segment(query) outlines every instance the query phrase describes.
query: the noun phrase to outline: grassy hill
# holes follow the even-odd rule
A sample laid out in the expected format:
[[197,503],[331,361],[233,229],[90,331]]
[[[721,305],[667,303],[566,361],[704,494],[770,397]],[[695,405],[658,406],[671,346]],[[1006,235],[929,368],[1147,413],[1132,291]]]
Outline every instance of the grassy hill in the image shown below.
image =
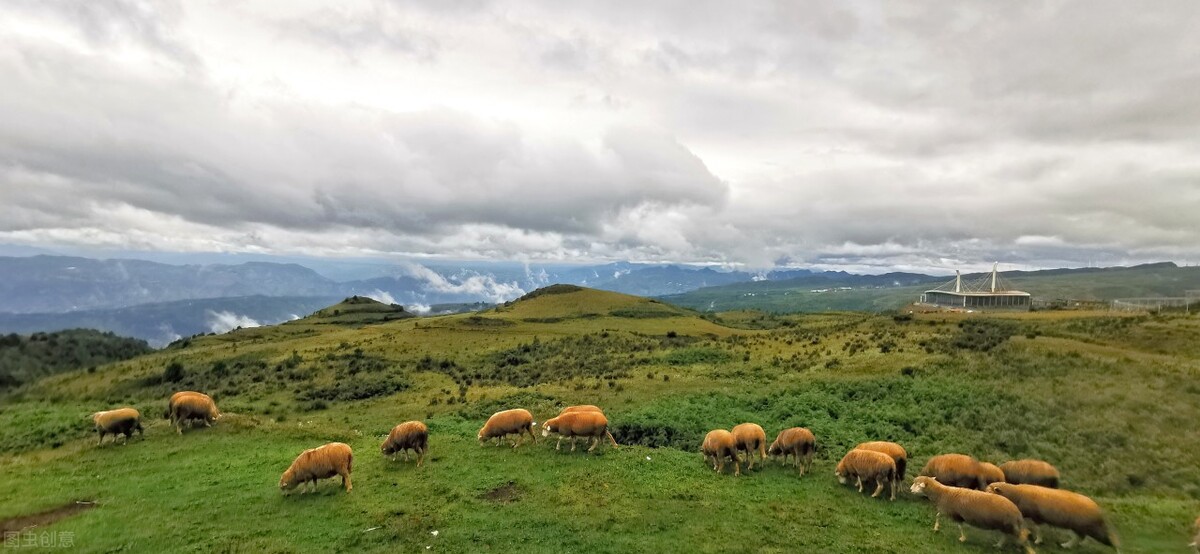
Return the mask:
[[[1049,311],[990,319],[930,314],[908,319],[849,313],[778,316],[741,312],[708,317],[646,299],[573,287],[555,287],[479,313],[330,324],[324,317],[345,318],[347,305],[314,318],[199,338],[135,359],[45,378],[0,400],[0,522],[82,500],[98,505],[45,528],[72,533],[84,551],[332,551],[612,551],[920,552],[991,553],[995,535],[976,531],[964,546],[952,530],[933,534],[929,503],[906,494],[895,502],[871,500],[837,484],[831,474],[838,458],[856,443],[870,439],[897,440],[909,449],[913,471],[938,452],[966,452],[994,462],[1029,456],[1051,460],[1064,472],[1064,486],[1090,494],[1107,510],[1129,553],[1184,551],[1200,502],[1200,414],[1200,316],[1117,316]],[[490,413],[508,407],[528,407],[539,421],[576,402],[605,406],[621,449],[601,447],[595,455],[555,451],[545,443],[513,449],[477,445],[475,432]],[[696,451],[704,431],[756,420],[773,436],[784,426],[807,425],[819,438],[815,471],[802,479],[776,463],[737,478],[712,473]],[[354,492],[344,494],[328,481],[313,495],[281,497],[274,483],[299,451],[334,439],[355,447]],[[171,391],[189,388],[207,390],[227,414],[212,427],[176,435],[159,416]],[[146,437],[123,446],[95,446],[84,415],[127,403],[149,418]],[[386,460],[376,450],[390,427],[407,419],[424,419],[431,429],[431,455],[424,468]],[[1089,542],[1076,552],[1105,552]],[[354,304],[372,315],[377,305]]]
[[[702,311],[759,310],[782,313],[836,311],[860,311],[875,312],[898,309],[917,300],[922,292],[945,282],[948,278],[928,278],[926,283],[912,285],[882,283],[878,281],[818,283],[809,278],[776,281],[763,281],[704,288],[686,293],[661,297],[666,302]],[[1014,288],[1031,293],[1035,299],[1110,300],[1120,298],[1159,296],[1183,296],[1186,290],[1200,290],[1200,267],[1179,267],[1171,262],[1130,267],[1067,269],[1023,272],[1017,271],[1001,274]],[[967,280],[980,277],[976,274],[963,276]]]
[[144,341],[88,329],[73,329],[57,332],[20,335],[13,333],[0,336],[0,390],[31,382],[51,374],[82,368],[91,368],[117,360],[126,360],[152,351]]

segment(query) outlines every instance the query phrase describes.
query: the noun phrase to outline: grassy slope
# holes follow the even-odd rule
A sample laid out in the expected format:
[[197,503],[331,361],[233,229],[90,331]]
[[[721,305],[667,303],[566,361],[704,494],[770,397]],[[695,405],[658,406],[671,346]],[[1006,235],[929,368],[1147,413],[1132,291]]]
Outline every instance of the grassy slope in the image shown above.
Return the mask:
[[[97,499],[101,507],[55,524],[53,529],[76,532],[76,543],[85,551],[184,549],[194,551],[326,551],[330,549],[479,551],[690,550],[992,552],[990,535],[977,533],[967,546],[958,545],[953,533],[931,534],[932,512],[925,502],[905,497],[892,504],[870,500],[838,486],[830,474],[837,455],[867,437],[897,439],[910,448],[913,471],[934,453],[958,449],[996,461],[1024,455],[1044,456],[1062,467],[1068,486],[1094,494],[1111,515],[1129,552],[1181,552],[1200,502],[1200,430],[1190,423],[1200,416],[1196,341],[1200,319],[1037,314],[1017,318],[1022,328],[1042,333],[1036,338],[1016,337],[990,354],[922,349],[957,331],[956,316],[897,324],[885,318],[848,314],[793,317],[772,331],[736,330],[678,312],[671,317],[606,316],[661,308],[642,299],[595,291],[540,297],[485,313],[345,326],[299,322],[195,340],[188,348],[46,380],[0,408],[0,442],[17,446],[0,456],[1,519],[83,498]],[[176,436],[156,417],[142,442],[95,448],[82,415],[109,405],[130,402],[150,416],[163,408],[159,388],[126,386],[178,359],[195,368],[217,360],[257,354],[273,364],[295,355],[316,368],[323,355],[353,348],[401,369],[411,385],[398,395],[334,404],[327,410],[304,412],[283,387],[263,386],[218,399],[229,415],[214,427]],[[512,449],[478,446],[473,436],[486,412],[511,402],[532,408],[539,421],[563,403],[600,403],[624,436],[638,429],[668,429],[683,436],[753,418],[772,434],[785,425],[807,424],[823,446],[813,475],[800,479],[777,465],[740,479],[711,474],[686,438],[675,447],[628,446],[590,457],[538,447]],[[606,386],[606,379],[551,380],[527,390],[499,383],[468,387],[464,403],[447,404],[455,384],[445,373],[415,370],[418,358],[428,355],[478,365],[477,353],[606,331],[615,337],[676,334],[709,339],[654,351],[633,375]],[[299,450],[331,440],[348,441],[355,449],[355,491],[345,496],[327,481],[316,496],[281,498],[273,484]],[[390,426],[405,419],[427,419],[434,453],[425,468],[382,460],[375,449]],[[691,355],[708,349],[728,353],[713,364]],[[1082,552],[1104,551],[1091,543]]]

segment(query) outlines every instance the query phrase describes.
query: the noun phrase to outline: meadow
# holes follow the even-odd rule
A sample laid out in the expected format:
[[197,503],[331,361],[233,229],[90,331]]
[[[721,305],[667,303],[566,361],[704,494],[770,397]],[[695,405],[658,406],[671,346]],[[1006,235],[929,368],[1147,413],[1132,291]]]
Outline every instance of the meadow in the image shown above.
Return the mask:
[[[311,552],[328,551],[612,551],[993,552],[994,534],[977,530],[961,545],[953,529],[932,533],[933,511],[927,501],[904,493],[894,503],[870,498],[838,485],[832,474],[837,458],[859,441],[896,440],[910,451],[910,476],[935,453],[964,452],[992,462],[1025,457],[1046,458],[1062,470],[1065,487],[1091,495],[1105,508],[1128,552],[1187,552],[1191,524],[1200,512],[1200,317],[1180,314],[1117,316],[1102,313],[1044,312],[987,317],[958,314],[874,315],[847,312],[781,316],[750,311],[702,314],[647,299],[574,287],[557,287],[486,311],[420,319],[363,301],[346,302],[289,324],[186,339],[143,357],[43,378],[0,399],[0,522],[87,499],[97,506],[38,529],[71,532],[81,551]],[[621,449],[601,445],[594,454],[553,450],[552,441],[512,448],[479,445],[474,434],[492,411],[525,406],[540,423],[566,405],[582,403],[604,406]],[[697,450],[705,431],[754,420],[773,437],[782,427],[810,427],[819,441],[814,470],[800,479],[791,467],[771,462],[739,477],[712,473]],[[316,494],[281,496],[276,485],[280,474],[301,450],[336,440],[355,448],[354,490],[346,495],[331,479]],[[209,391],[226,414],[214,426],[176,434],[161,417],[169,393],[186,388]],[[421,418],[431,427],[431,453],[423,468],[380,456],[378,446],[393,424]],[[148,424],[144,438],[96,447],[87,414],[122,405],[138,407]],[[1109,551],[1089,541],[1076,552]],[[1047,543],[1038,552],[1063,551]]]

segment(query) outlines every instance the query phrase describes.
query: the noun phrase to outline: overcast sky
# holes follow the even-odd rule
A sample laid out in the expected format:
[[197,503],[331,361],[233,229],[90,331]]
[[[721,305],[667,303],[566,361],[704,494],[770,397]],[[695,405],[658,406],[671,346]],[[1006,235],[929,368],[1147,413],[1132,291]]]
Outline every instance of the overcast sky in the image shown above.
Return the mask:
[[1200,260],[1200,6],[1196,1],[958,2],[487,2],[467,0],[327,2],[5,0],[0,7],[0,243],[48,247],[137,250],[513,260],[624,260],[899,269],[975,266],[995,260],[1037,266]]

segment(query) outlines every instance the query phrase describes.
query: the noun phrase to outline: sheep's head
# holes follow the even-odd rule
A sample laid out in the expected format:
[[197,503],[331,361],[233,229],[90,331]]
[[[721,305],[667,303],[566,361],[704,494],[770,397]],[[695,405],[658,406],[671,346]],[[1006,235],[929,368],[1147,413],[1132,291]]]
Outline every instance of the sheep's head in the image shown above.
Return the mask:
[[289,468],[281,477],[279,484],[280,491],[286,494],[287,492],[295,487],[296,483],[294,479],[293,471]]
[[924,491],[930,482],[936,482],[936,478],[925,476],[918,476],[914,481],[909,491],[915,494],[924,494]]
[[986,488],[986,492],[994,494],[1002,494],[1002,488],[1006,486],[1006,483],[990,483]]
[[542,433],[543,437],[549,437],[550,433],[556,431],[552,427],[551,422],[552,420],[548,420],[542,423]]

